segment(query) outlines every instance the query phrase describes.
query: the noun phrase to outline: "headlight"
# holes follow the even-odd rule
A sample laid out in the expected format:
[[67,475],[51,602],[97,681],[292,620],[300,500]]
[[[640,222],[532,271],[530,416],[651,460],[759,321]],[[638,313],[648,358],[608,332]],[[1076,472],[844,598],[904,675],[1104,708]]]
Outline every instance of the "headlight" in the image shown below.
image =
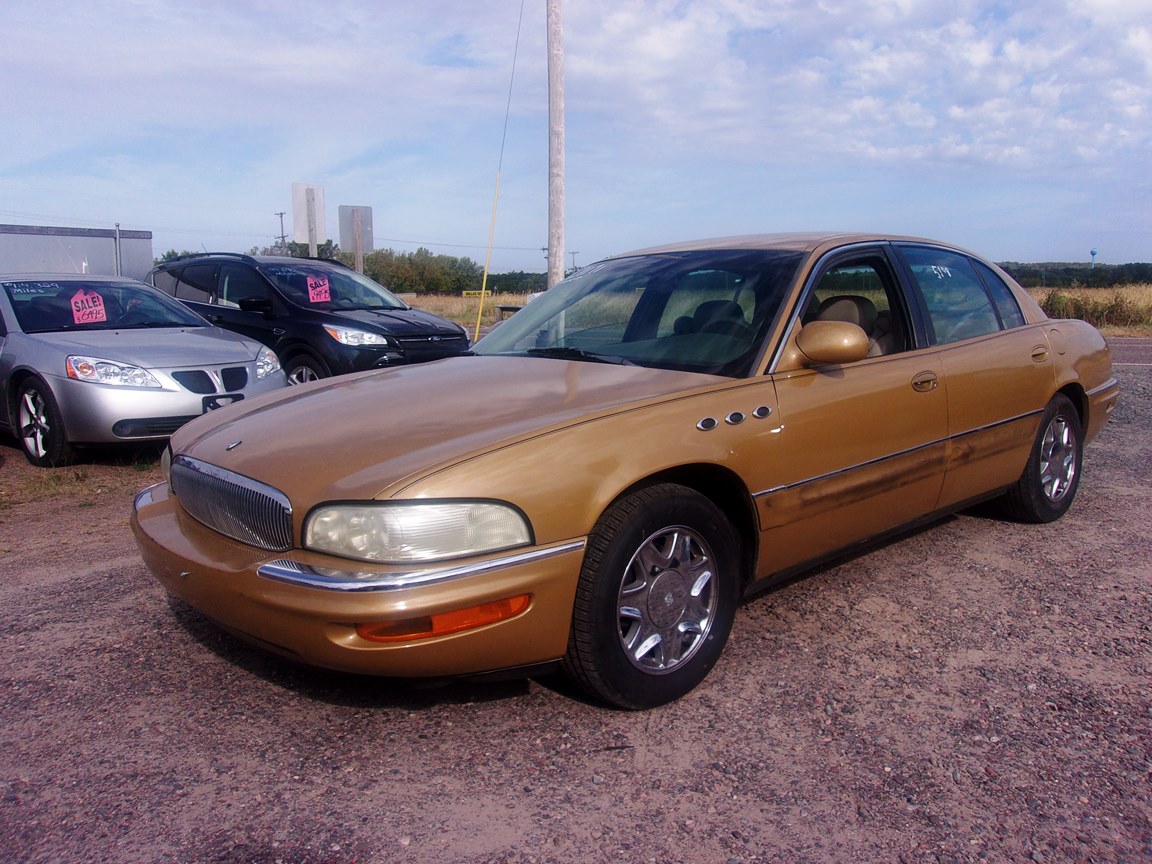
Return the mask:
[[494,502],[473,501],[444,503],[375,503],[322,505],[309,515],[304,528],[304,547],[314,550],[366,561],[393,562],[433,561],[467,556],[527,545],[532,542],[530,529],[524,517],[511,506]]
[[265,346],[261,346],[256,359],[257,379],[263,379],[273,374],[281,369],[281,365],[278,358],[275,353]]
[[349,328],[325,325],[324,329],[331,337],[341,344],[352,346],[384,346],[389,344],[388,338],[376,333]]
[[162,388],[161,383],[148,371],[139,367],[91,357],[72,355],[66,358],[66,373],[69,378],[85,381],[110,385],[155,388]]

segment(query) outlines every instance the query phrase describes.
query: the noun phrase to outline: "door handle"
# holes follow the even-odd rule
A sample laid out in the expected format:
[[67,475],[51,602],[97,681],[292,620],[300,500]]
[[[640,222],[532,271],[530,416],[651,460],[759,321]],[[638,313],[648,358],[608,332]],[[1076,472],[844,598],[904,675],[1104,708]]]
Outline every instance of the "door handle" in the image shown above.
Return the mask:
[[934,390],[938,387],[938,378],[936,374],[929,371],[919,373],[913,377],[912,382],[913,389],[919,392],[930,392]]
[[1033,361],[1038,363],[1043,362],[1048,359],[1049,352],[1047,346],[1035,346],[1031,352],[1031,358]]

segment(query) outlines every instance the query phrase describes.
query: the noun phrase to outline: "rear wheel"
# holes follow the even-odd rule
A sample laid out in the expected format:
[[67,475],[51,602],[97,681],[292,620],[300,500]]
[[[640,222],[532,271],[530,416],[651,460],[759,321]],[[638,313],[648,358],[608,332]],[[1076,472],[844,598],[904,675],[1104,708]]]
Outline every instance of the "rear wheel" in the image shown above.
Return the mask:
[[1056,394],[1048,405],[1042,419],[1024,471],[1014,487],[1009,490],[1002,499],[1002,508],[1006,515],[1024,522],[1039,523],[1051,522],[1061,517],[1070,508],[1078,487],[1082,454],[1082,432],[1080,418],[1071,401],[1062,394]]
[[17,423],[17,433],[26,457],[30,463],[39,467],[58,467],[69,464],[74,455],[73,449],[66,438],[62,416],[55,399],[47,385],[36,379],[29,379],[22,384],[18,392]]
[[331,374],[325,364],[317,358],[305,354],[292,357],[285,365],[285,372],[288,384],[293,385],[305,383],[327,377]]
[[605,512],[590,538],[578,585],[568,649],[563,665],[568,675],[591,694],[620,708],[641,709],[659,706],[685,695],[701,682],[719,658],[730,631],[738,599],[739,540],[723,513],[710,500],[685,487],[664,483],[629,495]]

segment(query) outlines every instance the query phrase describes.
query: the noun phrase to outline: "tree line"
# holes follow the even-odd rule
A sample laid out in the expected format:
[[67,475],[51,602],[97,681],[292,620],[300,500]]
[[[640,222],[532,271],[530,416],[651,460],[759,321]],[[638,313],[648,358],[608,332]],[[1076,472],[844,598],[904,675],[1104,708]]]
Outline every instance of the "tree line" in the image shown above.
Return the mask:
[[[438,254],[422,247],[413,252],[397,252],[391,249],[377,250],[364,255],[364,274],[396,293],[406,293],[459,296],[465,292],[482,290],[483,266],[469,258]],[[1047,263],[1031,264],[1001,261],[1000,266],[1026,288],[1100,287],[1105,288],[1121,285],[1152,283],[1152,263],[1109,264]],[[487,289],[490,293],[527,294],[546,290],[547,273],[516,272],[488,274]],[[307,257],[307,244],[288,243],[286,247],[254,247],[249,253],[255,255],[290,255],[294,257]],[[352,267],[353,254],[341,251],[331,239],[318,247],[318,258],[334,258]],[[158,259],[157,263],[195,253],[170,250]]]
[[1000,266],[1025,288],[1069,288],[1073,287],[1108,288],[1123,285],[1152,283],[1152,263],[1133,263],[1117,265],[1098,264],[1056,263],[1025,264],[1013,262],[998,262]]

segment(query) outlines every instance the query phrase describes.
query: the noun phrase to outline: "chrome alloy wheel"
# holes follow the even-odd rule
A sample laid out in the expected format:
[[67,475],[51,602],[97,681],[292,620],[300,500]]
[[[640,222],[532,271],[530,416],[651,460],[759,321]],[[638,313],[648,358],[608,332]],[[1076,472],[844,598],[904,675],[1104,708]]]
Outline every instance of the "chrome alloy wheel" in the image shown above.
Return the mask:
[[634,666],[649,674],[662,674],[673,671],[693,656],[704,642],[716,617],[718,605],[713,555],[701,535],[686,527],[668,527],[648,537],[633,555],[625,571],[618,595],[618,634],[626,655]]
[[301,365],[291,370],[288,376],[288,383],[292,385],[296,385],[310,382],[320,380],[320,377],[314,369],[307,365]]
[[47,440],[52,432],[46,404],[42,395],[37,389],[26,389],[20,398],[19,417],[19,433],[28,452],[38,458],[43,458],[47,453]]
[[1044,494],[1049,501],[1055,503],[1061,501],[1072,487],[1078,470],[1076,432],[1062,413],[1057,413],[1052,419],[1045,431],[1040,450],[1040,479]]

